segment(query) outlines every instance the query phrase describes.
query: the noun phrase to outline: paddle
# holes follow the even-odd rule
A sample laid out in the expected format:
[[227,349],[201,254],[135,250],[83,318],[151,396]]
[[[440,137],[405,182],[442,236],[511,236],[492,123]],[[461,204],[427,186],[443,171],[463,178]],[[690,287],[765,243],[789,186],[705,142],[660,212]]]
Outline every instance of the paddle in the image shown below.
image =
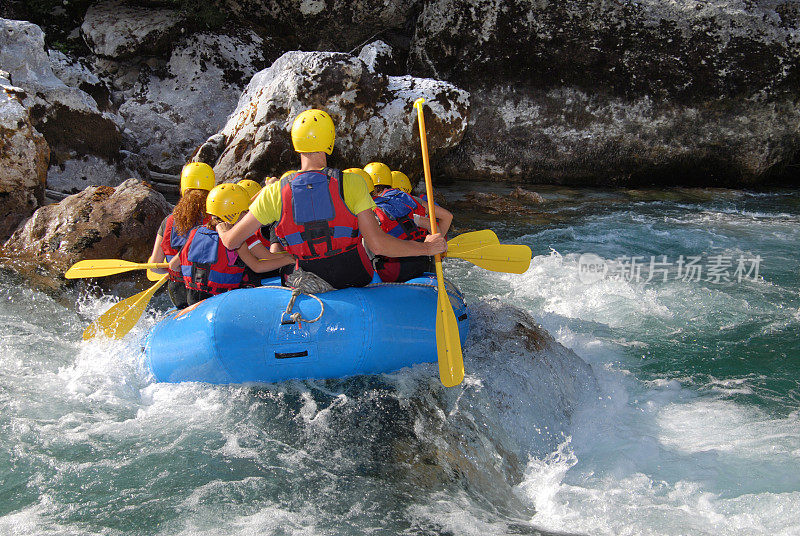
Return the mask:
[[150,281],[154,282],[159,281],[164,274],[157,273],[152,269],[147,269],[146,273],[147,275],[147,279]]
[[499,241],[495,233],[491,230],[480,230],[471,232],[463,233],[455,237],[448,241],[448,250],[447,254],[451,256],[451,252],[458,251],[458,252],[469,251],[488,244],[499,244]]
[[97,259],[80,261],[71,266],[65,274],[65,278],[70,279],[94,277],[103,277],[140,269],[158,268],[162,269],[167,268],[168,263],[135,263],[127,261],[115,259]]
[[[436,339],[440,378],[445,387],[456,386],[462,382],[464,375],[463,359],[457,322],[444,283],[441,261],[441,256],[437,254],[435,258],[435,265],[438,292],[436,326]],[[417,111],[428,203],[428,211],[430,219],[431,232],[435,234],[437,230],[434,199],[428,152],[423,109],[424,98],[415,100],[414,107]]]
[[88,340],[98,335],[101,330],[109,338],[121,339],[135,326],[155,292],[170,278],[165,274],[159,281],[148,289],[116,304],[103,314],[94,322],[87,327],[83,333],[83,340]]
[[445,255],[450,258],[458,258],[466,260],[477,266],[491,271],[507,273],[521,274],[527,271],[530,265],[532,254],[531,250],[528,246],[522,245],[496,244],[489,244],[467,251],[452,253],[449,248]]

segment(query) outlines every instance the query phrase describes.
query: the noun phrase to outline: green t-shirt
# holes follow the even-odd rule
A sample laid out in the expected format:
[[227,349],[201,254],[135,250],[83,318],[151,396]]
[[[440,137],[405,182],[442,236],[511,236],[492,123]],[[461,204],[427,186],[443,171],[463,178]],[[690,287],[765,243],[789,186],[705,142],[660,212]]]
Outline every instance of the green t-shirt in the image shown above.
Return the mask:
[[[276,181],[262,190],[251,204],[249,210],[263,226],[280,220],[282,209],[281,190],[280,181]],[[344,201],[352,213],[356,215],[366,210],[370,210],[376,206],[366,187],[364,180],[358,174],[343,172],[343,179]]]

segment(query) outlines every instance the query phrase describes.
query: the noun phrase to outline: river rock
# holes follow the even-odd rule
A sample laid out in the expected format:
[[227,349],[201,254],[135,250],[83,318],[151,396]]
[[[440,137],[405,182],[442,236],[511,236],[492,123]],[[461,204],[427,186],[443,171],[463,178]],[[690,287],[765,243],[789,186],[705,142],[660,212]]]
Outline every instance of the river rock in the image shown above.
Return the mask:
[[800,106],[788,97],[774,100],[738,99],[693,105],[642,97],[633,99],[586,93],[573,87],[547,91],[507,87],[474,91],[472,120],[461,144],[441,162],[441,170],[449,176],[526,182],[593,185],[698,184],[725,186],[755,185],[777,172],[793,158],[800,143]]
[[83,58],[70,57],[58,50],[47,50],[51,65],[55,75],[68,86],[82,90],[92,97],[101,111],[110,111],[111,98],[109,89],[92,70],[90,63]]
[[25,90],[24,106],[30,110],[32,124],[45,138],[53,151],[71,153],[92,154],[106,158],[112,158],[119,152],[121,135],[113,116],[109,113],[100,111],[96,101],[83,90],[68,86],[54,74],[50,59],[44,48],[44,34],[38,26],[22,21],[0,19],[0,66],[10,73],[13,83]]
[[472,91],[474,112],[462,145],[442,167],[449,174],[460,177],[582,184],[694,183],[750,185],[781,173],[799,147],[797,92],[800,85],[800,20],[796,2],[751,2],[739,0],[603,2],[576,0],[561,2],[434,0],[426,2],[412,41],[409,64],[413,75],[442,77]]
[[567,0],[560,2],[516,0],[497,2],[477,2],[473,0],[432,0],[425,3],[411,47],[412,71],[453,81],[469,88],[517,82],[539,87],[574,86],[594,91],[601,89],[619,93],[684,98],[705,96],[716,98],[789,87],[797,83],[800,43],[796,2],[758,2],[743,0],[680,0],[669,2],[658,0],[617,1]]
[[227,34],[206,32],[195,34],[178,42],[163,69],[141,73],[131,91],[123,92],[124,100],[119,109],[126,129],[139,143],[139,152],[146,160],[151,169],[166,173],[178,173],[196,147],[221,128],[236,105],[242,90],[255,72],[261,69],[277,56],[273,45],[248,29]]
[[389,73],[393,74],[401,69],[398,64],[398,60],[391,46],[381,40],[377,40],[366,45],[361,49],[358,55],[372,72]]
[[81,32],[87,44],[95,55],[117,59],[142,55],[156,55],[165,51],[176,36],[182,33],[183,16],[177,10],[138,7],[119,0],[112,0],[98,3],[90,6],[87,11],[81,28]]
[[68,197],[58,203],[39,208],[29,220],[13,234],[3,247],[3,256],[16,260],[15,265],[24,272],[32,266],[45,270],[56,277],[77,261],[85,259],[112,258],[141,262],[147,259],[151,253],[153,240],[164,217],[170,213],[171,208],[163,196],[141,181],[130,179],[115,188],[104,186],[91,186],[79,193]]
[[3,205],[2,217],[0,215],[0,240],[6,239],[14,230],[21,221],[30,216],[43,200],[50,149],[43,136],[32,126],[29,110],[22,104],[24,89],[11,86],[6,73],[0,72],[0,199]]
[[418,176],[421,162],[418,132],[413,102],[420,97],[428,98],[425,109],[429,148],[433,155],[440,155],[458,144],[466,127],[469,113],[469,94],[449,83],[436,80],[410,77],[389,77],[371,71],[359,57],[341,53],[292,51],[283,55],[271,66],[255,75],[240,99],[238,106],[221,132],[225,138],[225,146],[215,166],[218,179],[249,178],[259,180],[266,176],[277,175],[297,164],[297,157],[292,148],[290,136],[291,123],[301,111],[310,108],[322,108],[331,114],[337,129],[336,143],[331,164],[340,167],[362,166],[371,161],[381,160],[394,169],[401,169],[411,176]]

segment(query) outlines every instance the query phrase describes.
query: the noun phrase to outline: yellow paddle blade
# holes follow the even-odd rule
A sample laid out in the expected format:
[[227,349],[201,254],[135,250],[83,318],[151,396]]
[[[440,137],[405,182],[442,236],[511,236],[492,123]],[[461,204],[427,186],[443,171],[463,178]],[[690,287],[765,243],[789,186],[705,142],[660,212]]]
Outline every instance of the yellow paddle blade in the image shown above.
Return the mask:
[[169,276],[165,275],[155,284],[146,290],[130,297],[114,305],[94,322],[87,327],[83,333],[83,340],[89,340],[102,332],[109,338],[121,339],[135,326],[155,292],[168,281]]
[[[164,274],[157,273],[152,269],[147,269],[147,272],[146,272],[148,280],[154,282],[158,281],[162,278]],[[166,266],[163,267],[166,268]]]
[[65,274],[65,279],[70,279],[94,277],[102,277],[139,269],[156,268],[166,268],[168,263],[137,263],[116,259],[96,259],[80,261],[71,266]]
[[438,292],[436,326],[436,339],[440,379],[445,388],[459,385],[464,379],[464,369],[462,352],[457,321],[448,295],[444,286],[439,264],[438,275]]
[[448,250],[447,254],[451,256],[451,252],[460,252],[472,250],[484,245],[495,244],[499,243],[497,236],[492,230],[481,230],[477,231],[464,233],[455,237],[448,241]]
[[480,247],[473,250],[454,254],[448,249],[447,256],[453,258],[461,258],[487,270],[498,272],[520,274],[525,273],[530,265],[532,254],[531,249],[525,245],[494,244]]

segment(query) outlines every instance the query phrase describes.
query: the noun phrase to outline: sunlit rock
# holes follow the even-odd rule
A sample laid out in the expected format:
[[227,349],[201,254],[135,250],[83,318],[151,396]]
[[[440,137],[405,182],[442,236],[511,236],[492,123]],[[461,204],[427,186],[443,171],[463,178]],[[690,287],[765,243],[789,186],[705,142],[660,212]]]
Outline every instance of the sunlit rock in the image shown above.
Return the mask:
[[172,51],[162,70],[148,71],[146,75],[140,75],[131,89],[120,94],[125,98],[119,109],[126,128],[139,144],[139,152],[153,169],[176,174],[198,145],[223,127],[228,116],[235,108],[242,90],[255,72],[264,67],[275,55],[270,44],[251,31],[242,30],[230,35],[206,32],[195,34],[179,42]]
[[7,74],[0,70],[0,200],[3,206],[0,218],[0,239],[6,239],[20,222],[32,214],[42,201],[50,152],[48,145],[43,136],[33,127],[28,109],[21,103],[24,98],[24,90],[11,85]]
[[410,175],[418,175],[421,160],[414,102],[419,97],[426,97],[426,120],[429,148],[433,154],[441,154],[458,144],[466,127],[469,110],[469,94],[447,82],[409,77],[389,77],[370,71],[362,60],[350,54],[294,51],[284,54],[270,67],[256,74],[239,101],[239,105],[221,132],[225,139],[225,147],[214,167],[220,179],[245,177],[260,180],[266,176],[278,174],[296,164],[296,155],[293,151],[289,134],[293,119],[303,110],[314,107],[324,109],[331,115],[338,129],[332,164],[342,167],[362,166],[371,161],[381,160],[394,169],[401,169]]
[[27,270],[44,270],[57,280],[73,263],[83,259],[112,258],[141,262],[147,259],[151,251],[153,240],[164,217],[170,213],[171,208],[162,195],[138,180],[132,179],[124,182],[115,188],[104,186],[90,186],[79,193],[68,197],[58,203],[39,208],[28,221],[13,234],[3,247],[3,256],[12,258],[23,273]]

